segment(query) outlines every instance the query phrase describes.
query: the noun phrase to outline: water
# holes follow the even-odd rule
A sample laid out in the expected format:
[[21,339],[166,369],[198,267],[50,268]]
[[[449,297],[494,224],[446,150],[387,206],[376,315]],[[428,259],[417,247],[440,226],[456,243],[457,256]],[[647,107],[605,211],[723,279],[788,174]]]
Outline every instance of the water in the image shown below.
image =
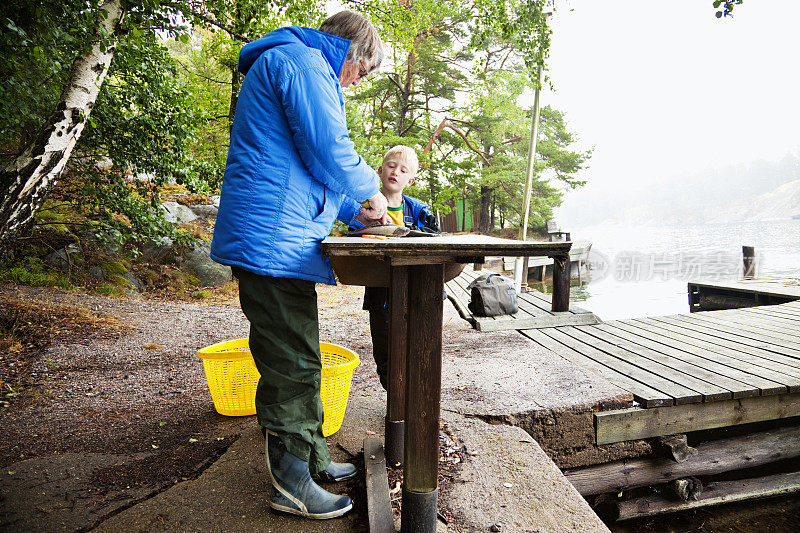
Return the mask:
[[691,280],[708,282],[740,279],[742,270],[742,245],[756,247],[756,275],[800,278],[800,220],[680,225],[655,227],[643,226],[626,227],[614,226],[595,226],[572,232],[574,241],[585,239],[593,243],[589,259],[591,267],[581,283],[573,283],[570,300],[593,312],[604,320],[611,320],[689,312],[687,282]]

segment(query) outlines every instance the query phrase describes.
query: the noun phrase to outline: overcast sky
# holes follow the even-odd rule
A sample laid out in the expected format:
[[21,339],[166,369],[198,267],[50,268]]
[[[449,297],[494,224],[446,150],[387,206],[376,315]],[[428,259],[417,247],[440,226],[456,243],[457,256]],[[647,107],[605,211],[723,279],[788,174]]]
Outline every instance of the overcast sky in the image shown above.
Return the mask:
[[715,19],[711,0],[674,0],[667,2],[624,0],[560,0],[552,21],[553,36],[548,70],[556,93],[544,91],[542,101],[566,112],[570,129],[580,136],[582,145],[596,147],[590,170],[584,176],[591,182],[584,190],[569,195],[583,199],[609,187],[671,179],[704,170],[761,159],[777,160],[787,153],[800,151],[800,71],[797,67],[800,48],[800,0],[747,0],[735,9],[734,18]]

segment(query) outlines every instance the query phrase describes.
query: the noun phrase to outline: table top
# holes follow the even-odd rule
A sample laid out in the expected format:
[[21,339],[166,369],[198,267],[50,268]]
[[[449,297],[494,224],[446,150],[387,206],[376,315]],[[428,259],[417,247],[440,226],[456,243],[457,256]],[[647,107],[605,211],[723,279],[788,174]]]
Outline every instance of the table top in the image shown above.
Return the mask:
[[393,256],[397,257],[433,254],[440,256],[462,257],[467,256],[546,256],[568,254],[572,242],[550,242],[520,241],[481,235],[448,235],[429,237],[394,237],[383,239],[376,239],[360,237],[326,237],[322,243],[322,254],[328,256]]

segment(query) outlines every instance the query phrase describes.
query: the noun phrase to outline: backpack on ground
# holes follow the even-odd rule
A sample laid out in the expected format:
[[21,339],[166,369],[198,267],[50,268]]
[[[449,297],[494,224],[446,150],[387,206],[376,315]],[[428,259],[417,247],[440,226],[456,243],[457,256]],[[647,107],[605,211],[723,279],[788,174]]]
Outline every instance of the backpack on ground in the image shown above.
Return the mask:
[[479,277],[472,281],[467,287],[471,294],[471,300],[468,306],[474,315],[490,317],[517,313],[518,309],[516,298],[516,293],[513,280],[495,273],[490,273]]

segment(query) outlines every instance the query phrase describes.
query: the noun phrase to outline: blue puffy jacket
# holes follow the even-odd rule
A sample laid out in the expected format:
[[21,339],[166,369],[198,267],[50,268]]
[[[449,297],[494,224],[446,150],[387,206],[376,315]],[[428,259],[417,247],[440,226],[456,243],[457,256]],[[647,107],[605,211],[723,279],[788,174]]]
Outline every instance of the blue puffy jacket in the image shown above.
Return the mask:
[[358,213],[359,204],[379,191],[378,175],[356,152],[348,134],[343,97],[338,80],[350,44],[348,40],[309,28],[285,27],[241,48],[238,69],[246,75],[238,99],[221,194],[220,206],[211,247],[211,256],[215,261],[264,275],[336,284],[329,260],[321,255],[321,242],[329,233],[336,218],[349,225]]

